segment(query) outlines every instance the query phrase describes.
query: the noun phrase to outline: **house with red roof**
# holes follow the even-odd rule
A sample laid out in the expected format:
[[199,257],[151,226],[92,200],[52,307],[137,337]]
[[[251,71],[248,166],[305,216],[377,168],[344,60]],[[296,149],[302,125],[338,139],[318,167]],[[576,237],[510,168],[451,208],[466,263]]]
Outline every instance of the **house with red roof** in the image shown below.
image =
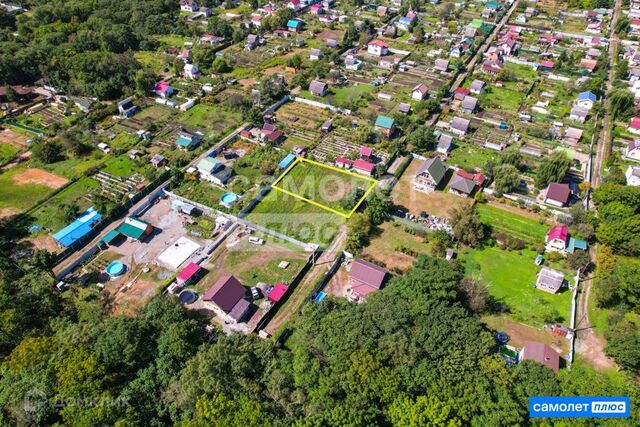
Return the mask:
[[268,299],[274,304],[280,301],[284,296],[288,290],[288,286],[283,283],[279,282],[270,290],[267,296]]
[[379,56],[383,56],[388,54],[389,44],[383,41],[378,39],[374,39],[368,43],[367,48],[367,52],[372,55]]
[[357,159],[353,164],[353,168],[356,172],[369,176],[373,175],[373,173],[375,169],[375,164],[372,163],[362,159]]
[[168,82],[164,81],[159,81],[161,82],[157,82],[154,86],[153,91],[156,95],[161,97],[163,98],[167,98],[172,95],[175,91],[174,89]]
[[527,360],[531,360],[542,364],[557,373],[560,367],[560,355],[548,345],[537,342],[529,341],[525,341],[524,346],[520,352],[518,360],[520,361]]
[[470,89],[462,87],[459,87],[454,90],[454,99],[457,100],[461,101],[465,98],[464,97],[469,95],[470,93]]
[[559,252],[564,253],[567,246],[568,241],[569,237],[568,227],[565,225],[556,225],[548,231],[545,240],[545,247],[546,251],[555,252]]
[[187,285],[193,282],[197,277],[201,269],[200,265],[195,263],[191,262],[181,271],[177,274],[176,279],[179,284],[183,285]]
[[356,259],[351,264],[349,272],[349,280],[348,299],[351,301],[360,302],[365,301],[370,294],[382,288],[388,273],[386,269],[361,259]]
[[350,169],[353,165],[353,161],[347,158],[340,156],[335,159],[335,165],[338,167],[345,169]]
[[627,129],[629,132],[640,135],[640,117],[633,117],[630,121],[629,125]]
[[549,71],[554,68],[555,64],[553,61],[547,60],[541,60],[540,63],[539,69],[542,71]]
[[215,284],[204,293],[202,300],[218,314],[223,317],[227,317],[236,322],[240,322],[251,307],[251,303],[245,299],[246,289],[234,275],[225,275],[218,280]]
[[411,96],[412,96],[412,99],[419,101],[423,100],[427,97],[428,93],[428,87],[423,83],[417,85],[413,88]]
[[320,14],[323,12],[323,9],[321,5],[319,4],[315,4],[311,6],[310,10],[311,14],[319,15]]
[[371,147],[361,146],[360,149],[360,158],[371,163],[372,159],[373,152]]

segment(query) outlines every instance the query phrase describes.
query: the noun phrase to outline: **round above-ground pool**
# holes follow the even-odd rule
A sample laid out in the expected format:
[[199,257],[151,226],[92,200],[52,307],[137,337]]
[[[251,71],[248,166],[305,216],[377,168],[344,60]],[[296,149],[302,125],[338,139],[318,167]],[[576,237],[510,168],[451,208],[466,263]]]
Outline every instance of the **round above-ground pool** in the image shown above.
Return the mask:
[[107,266],[105,270],[108,275],[112,278],[116,278],[122,275],[123,275],[126,270],[126,266],[121,262],[117,261],[113,261]]
[[197,299],[199,295],[195,292],[191,290],[184,290],[179,294],[179,298],[182,304],[190,304],[194,303]]
[[239,197],[237,194],[228,192],[222,195],[220,199],[220,204],[228,208],[237,201]]

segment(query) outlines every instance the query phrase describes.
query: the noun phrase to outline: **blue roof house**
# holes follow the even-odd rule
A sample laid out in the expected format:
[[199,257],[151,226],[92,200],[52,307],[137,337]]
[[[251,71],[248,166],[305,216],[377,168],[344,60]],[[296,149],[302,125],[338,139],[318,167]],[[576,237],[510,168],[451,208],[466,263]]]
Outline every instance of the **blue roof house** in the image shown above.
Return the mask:
[[180,149],[184,149],[188,151],[193,149],[199,145],[202,137],[202,134],[198,132],[194,133],[187,132],[183,130],[179,134],[179,136],[176,142]]
[[593,105],[597,100],[597,96],[591,92],[589,91],[585,91],[587,92],[582,92],[578,95],[578,99],[577,104],[580,108],[590,109],[594,106]]
[[411,23],[413,19],[405,16],[399,18],[396,24],[396,27],[403,30],[408,30]]
[[91,232],[93,225],[103,217],[101,215],[93,206],[80,215],[79,217],[70,224],[54,234],[52,236],[61,246],[66,247],[70,246],[78,240]]
[[288,30],[296,32],[301,30],[303,26],[304,22],[302,20],[296,19],[292,19],[287,22],[287,24]]
[[280,162],[278,166],[279,166],[280,169],[285,169],[287,168],[295,161],[296,157],[294,154],[290,153]]

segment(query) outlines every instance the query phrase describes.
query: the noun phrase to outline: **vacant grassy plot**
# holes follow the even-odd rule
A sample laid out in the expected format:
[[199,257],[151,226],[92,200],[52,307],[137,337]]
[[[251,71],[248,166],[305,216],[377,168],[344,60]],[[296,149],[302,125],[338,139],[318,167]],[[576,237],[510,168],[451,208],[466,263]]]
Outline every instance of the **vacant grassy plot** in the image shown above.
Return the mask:
[[[38,169],[33,169],[19,166],[8,170],[0,174],[0,209],[13,208],[21,211],[31,207],[50,193],[61,186],[66,180],[56,177],[56,182],[53,181],[47,182],[46,178],[53,175]],[[44,173],[40,179],[26,179],[28,174],[32,176],[34,171],[39,171]]]
[[33,224],[37,224],[47,231],[57,231],[67,225],[62,217],[62,211],[61,207],[63,204],[74,203],[78,206],[79,211],[83,211],[92,206],[90,198],[85,197],[90,191],[99,189],[99,184],[97,180],[89,177],[83,177],[67,187],[44,204],[40,205],[31,215],[34,217]]
[[219,134],[230,128],[237,126],[242,119],[241,114],[237,112],[231,112],[221,108],[204,104],[198,104],[180,116],[177,120],[185,125],[194,127],[206,131],[206,136],[212,136],[216,133]]
[[220,197],[226,192],[224,190],[209,183],[192,180],[185,180],[180,187],[173,190],[177,194],[191,200],[213,208],[222,208],[219,204]]
[[106,162],[106,166],[101,171],[114,175],[122,177],[129,177],[140,170],[140,167],[130,158],[126,155],[122,155],[120,156],[111,158]]
[[157,74],[161,74],[168,65],[165,59],[166,55],[155,52],[145,51],[137,51],[133,53],[135,58],[144,68],[148,68]]
[[535,288],[536,275],[539,268],[533,263],[536,255],[533,251],[525,250],[519,252],[502,250],[496,247],[488,247],[467,252],[463,256],[466,274],[478,278],[488,285],[490,295],[494,298],[496,303],[505,306],[508,316],[516,320],[536,326],[553,321],[568,322],[571,303],[571,293],[567,290],[555,295],[544,292]]
[[322,245],[326,245],[330,243],[338,232],[345,220],[342,216],[331,213],[321,208],[284,194],[276,190],[272,191],[259,203],[247,217],[247,220],[279,232],[306,243],[316,243]]
[[457,196],[447,192],[437,191],[430,193],[425,193],[414,189],[413,179],[421,164],[419,160],[413,159],[392,191],[392,199],[394,204],[408,209],[413,214],[417,215],[424,211],[429,215],[444,217],[449,217],[452,210],[465,205],[473,203],[472,199]]
[[492,150],[483,148],[473,144],[466,143],[459,141],[455,141],[455,148],[451,151],[447,160],[447,164],[464,168],[474,168],[481,167],[487,163],[487,161],[497,158],[497,153]]
[[[287,191],[321,205],[348,215],[353,208],[347,208],[343,204],[355,189],[359,188],[365,192],[375,184],[372,180],[368,180],[358,176],[306,161],[299,161],[278,181],[277,188]],[[286,194],[287,197],[293,197]]]
[[3,165],[9,162],[18,154],[22,151],[20,148],[10,144],[0,143],[0,165]]
[[100,151],[94,151],[90,157],[69,159],[54,163],[54,164],[42,166],[47,170],[57,175],[63,176],[69,179],[81,178],[89,169],[96,167],[101,167],[105,162],[106,155],[105,155]]
[[548,226],[532,219],[489,205],[483,204],[478,206],[478,212],[483,223],[491,226],[493,230],[505,233],[529,243],[539,243],[544,241]]
[[388,269],[397,268],[401,270],[405,270],[411,267],[415,258],[414,254],[409,252],[417,254],[429,254],[428,244],[424,243],[424,238],[407,232],[405,228],[402,224],[395,222],[386,222],[374,230],[370,239],[370,244],[362,251],[364,255],[384,264]]
[[518,91],[493,86],[488,88],[486,93],[481,98],[481,105],[485,108],[492,109],[509,110],[517,113],[518,108],[525,98],[525,94]]

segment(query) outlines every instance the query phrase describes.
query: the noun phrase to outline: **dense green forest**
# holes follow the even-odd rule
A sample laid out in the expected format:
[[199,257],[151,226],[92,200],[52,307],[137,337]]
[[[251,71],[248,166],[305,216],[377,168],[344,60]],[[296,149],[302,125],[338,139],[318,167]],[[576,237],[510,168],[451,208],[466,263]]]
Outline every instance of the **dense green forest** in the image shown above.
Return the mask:
[[[250,336],[226,336],[216,331],[209,332],[173,298],[157,296],[136,319],[107,315],[108,303],[96,292],[78,287],[62,294],[51,291],[50,278],[36,258],[29,274],[18,273],[6,259],[0,271],[0,325],[3,361],[0,367],[0,425],[33,424],[158,426],[172,424],[187,426],[215,425],[234,426],[283,425],[342,426],[393,425],[402,426],[508,426],[541,425],[527,420],[529,395],[631,395],[635,403],[640,396],[630,383],[577,365],[554,376],[553,371],[530,361],[509,368],[497,354],[493,335],[464,304],[458,285],[462,278],[461,267],[441,259],[420,256],[406,276],[394,278],[387,287],[359,306],[331,298],[308,306],[291,326],[293,333],[283,344]],[[586,421],[582,424],[567,419],[554,425],[620,425],[615,422]]]
[[185,31],[183,22],[177,19],[179,0],[141,0],[137,1],[89,0],[64,1],[33,0],[26,3],[32,11],[28,14],[15,15],[4,10],[0,11],[0,84],[29,84],[42,77],[47,83],[72,93],[109,99],[120,96],[127,87],[133,87],[134,72],[141,67],[131,53],[136,50],[154,50],[158,43],[150,36]]

